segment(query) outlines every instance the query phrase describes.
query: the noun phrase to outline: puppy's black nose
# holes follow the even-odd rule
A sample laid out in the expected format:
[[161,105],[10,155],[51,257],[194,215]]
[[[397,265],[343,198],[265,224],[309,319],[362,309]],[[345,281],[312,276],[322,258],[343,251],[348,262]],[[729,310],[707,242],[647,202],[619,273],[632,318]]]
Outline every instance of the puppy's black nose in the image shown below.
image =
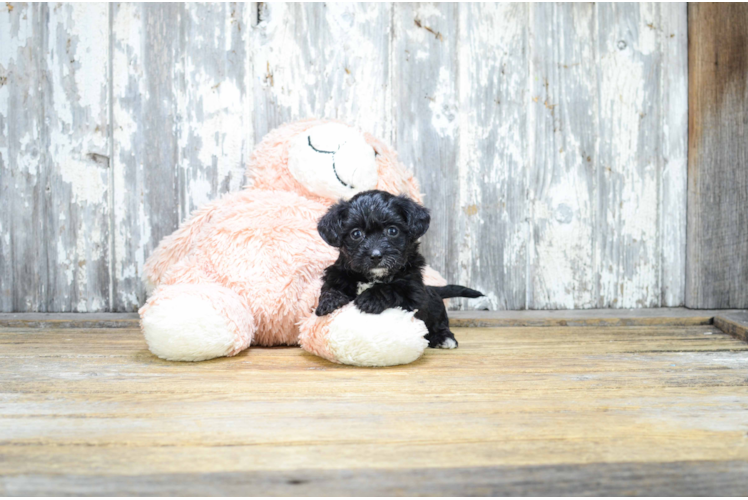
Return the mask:
[[378,249],[376,249],[372,251],[371,255],[371,259],[374,264],[378,263],[381,259],[382,255],[381,251]]

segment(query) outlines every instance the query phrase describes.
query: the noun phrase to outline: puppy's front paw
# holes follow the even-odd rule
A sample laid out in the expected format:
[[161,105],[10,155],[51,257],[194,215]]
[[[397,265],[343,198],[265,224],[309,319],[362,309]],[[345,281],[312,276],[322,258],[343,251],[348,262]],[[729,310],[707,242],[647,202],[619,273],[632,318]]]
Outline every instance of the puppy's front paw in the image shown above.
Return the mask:
[[387,303],[378,291],[374,289],[369,289],[355,298],[354,303],[359,310],[365,313],[374,314],[380,314],[384,311],[389,308]]
[[441,344],[437,346],[436,347],[444,349],[454,349],[458,347],[458,343],[455,338],[448,337],[443,340]]
[[431,348],[454,349],[458,347],[458,343],[454,336],[450,331],[446,333],[440,334],[427,335],[426,338],[429,342],[429,347]]
[[324,316],[331,313],[349,303],[351,299],[343,294],[335,292],[336,293],[325,293],[320,297],[319,304],[314,313],[318,316]]
[[338,308],[331,304],[321,304],[316,308],[315,313],[316,315],[321,317],[329,314]]

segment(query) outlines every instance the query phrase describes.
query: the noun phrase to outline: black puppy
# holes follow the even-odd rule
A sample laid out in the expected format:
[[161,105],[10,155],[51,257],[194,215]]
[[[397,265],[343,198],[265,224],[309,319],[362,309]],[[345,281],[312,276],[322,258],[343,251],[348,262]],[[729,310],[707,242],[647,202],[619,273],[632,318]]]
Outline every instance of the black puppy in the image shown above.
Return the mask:
[[333,206],[319,222],[318,231],[325,242],[341,251],[336,262],[325,270],[319,305],[316,310],[317,316],[324,316],[352,301],[363,313],[380,314],[386,309],[398,307],[410,311],[417,310],[415,316],[427,325],[429,347],[455,348],[458,344],[450,330],[443,299],[453,297],[480,297],[483,293],[460,286],[430,287],[423,283],[422,271],[426,261],[419,251],[418,239],[427,231],[430,221],[428,210],[405,196],[395,196],[383,191],[372,190],[356,194],[349,202],[342,201]]

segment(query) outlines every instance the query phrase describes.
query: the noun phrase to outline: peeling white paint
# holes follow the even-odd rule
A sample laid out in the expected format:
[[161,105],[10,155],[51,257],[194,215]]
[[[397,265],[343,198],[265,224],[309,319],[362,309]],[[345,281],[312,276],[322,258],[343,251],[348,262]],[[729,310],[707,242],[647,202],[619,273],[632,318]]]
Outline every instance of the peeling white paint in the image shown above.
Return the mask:
[[451,91],[452,90],[451,73],[447,68],[442,67],[439,71],[439,75],[433,97],[429,105],[432,112],[432,118],[431,122],[435,130],[442,136],[447,136],[454,137],[456,131],[457,121],[457,106]]
[[[140,106],[148,106],[150,97],[146,83],[143,55],[145,30],[142,8],[136,4],[122,3],[114,10],[112,35],[113,41],[112,80],[114,137],[112,166],[113,202],[113,271],[116,281],[113,288],[115,307],[131,310],[140,303],[142,295],[141,275],[147,252],[158,242],[152,241],[151,217],[158,217],[158,214],[146,213],[144,198],[144,176],[146,167],[143,163],[141,142],[144,124],[139,113],[143,111]],[[165,165],[159,168],[169,168]]]
[[[607,143],[601,144],[600,167],[604,169],[602,178],[608,193],[604,213],[597,215],[603,218],[606,230],[599,238],[607,238],[607,249],[598,244],[597,253],[600,276],[600,294],[603,306],[622,307],[652,307],[660,304],[659,288],[660,264],[658,246],[658,227],[659,207],[656,165],[651,163],[656,152],[657,145],[646,141],[642,133],[643,121],[650,110],[649,103],[658,98],[656,87],[648,77],[654,62],[646,47],[652,41],[646,13],[636,12],[639,16],[637,27],[638,37],[632,38],[629,30],[610,30],[600,35],[608,38],[608,52],[600,55],[600,124],[605,127]],[[610,15],[611,5],[600,5],[601,15]],[[631,8],[631,6],[616,6],[616,8]]]
[[[91,153],[107,156],[107,101],[108,38],[105,28],[100,25],[102,21],[108,19],[107,5],[99,4],[65,5],[53,10],[50,22],[50,42],[55,44],[50,51],[50,73],[53,92],[53,108],[49,114],[50,160],[54,163],[63,181],[71,185],[74,203],[100,203],[106,199],[107,187],[106,166],[102,167],[90,158]],[[70,73],[71,67],[76,69],[74,73]]]
[[[552,308],[595,307],[596,265],[594,254],[596,200],[592,196],[595,164],[591,137],[597,134],[597,125],[591,117],[597,113],[595,66],[592,62],[595,38],[592,32],[594,7],[588,4],[545,4],[533,7],[533,24],[535,28],[531,42],[532,62],[529,109],[532,117],[530,130],[533,135],[534,170],[528,178],[532,199],[531,214],[533,229],[531,250],[528,254],[528,308]],[[576,27],[573,32],[565,28],[572,24]],[[555,37],[548,38],[548,33],[555,33]]]
[[[686,13],[685,4],[462,4],[264,4],[259,25],[250,6],[227,4],[168,6],[127,4],[15,6],[13,14],[0,4],[0,78],[12,71],[25,71],[17,81],[28,83],[28,102],[40,102],[39,89],[45,88],[45,125],[32,112],[12,145],[7,144],[11,124],[5,119],[0,130],[0,155],[18,175],[9,180],[21,226],[42,203],[33,195],[49,186],[54,213],[48,235],[56,289],[42,288],[15,303],[36,310],[44,299],[57,310],[97,311],[109,307],[101,282],[110,259],[117,307],[134,309],[144,296],[140,277],[146,257],[175,218],[174,205],[148,206],[148,192],[176,198],[178,217],[228,191],[239,190],[249,152],[265,132],[284,122],[310,116],[337,117],[396,144],[401,157],[415,168],[435,217],[425,246],[429,260],[452,281],[482,289],[486,299],[456,302],[460,307],[537,308],[679,306],[684,299],[687,114]],[[145,134],[156,134],[177,149],[173,164],[145,164]],[[187,40],[168,58],[169,42],[159,38],[158,15],[172,18]],[[43,52],[34,28],[33,9],[50,14]],[[13,223],[0,219],[0,251],[8,253]],[[0,116],[7,117],[12,105],[10,85],[0,85]],[[151,76],[144,66],[163,57],[175,65]],[[163,123],[144,123],[147,109],[167,109]],[[106,140],[110,106],[114,123],[114,145]],[[113,10],[112,61],[109,57],[109,9]],[[37,63],[49,80],[34,87]],[[108,64],[114,75],[109,103]]]
[[72,189],[72,202],[81,204],[88,203],[98,203],[105,199],[107,192],[107,179],[99,170],[93,162],[87,162],[77,161],[69,158],[57,164],[61,177],[64,182],[69,183]]
[[[189,211],[225,192],[222,186],[228,184],[228,190],[232,191],[239,188],[243,179],[246,144],[250,137],[246,130],[250,125],[242,103],[251,97],[239,86],[245,83],[234,79],[237,70],[249,70],[248,65],[242,64],[231,68],[226,61],[236,54],[232,44],[236,37],[245,37],[249,27],[245,16],[237,16],[234,6],[216,4],[211,6],[187,5],[187,13],[190,17],[189,45],[185,47],[184,67],[185,83],[185,95],[181,97],[184,118],[179,131],[179,140],[182,157],[180,161],[181,168],[185,170],[186,190]],[[201,36],[212,31],[213,37]]]
[[85,109],[96,110],[106,100],[107,84],[102,85],[101,78],[91,78],[91,75],[105,72],[108,68],[109,62],[108,50],[101,50],[102,46],[108,47],[108,8],[106,4],[98,4],[94,3],[84,6],[76,7],[76,11],[70,18],[74,21],[64,30],[72,45],[76,45],[75,58],[77,69],[74,78],[77,94],[78,105]]
[[[526,191],[523,187],[527,163],[525,151],[526,141],[524,131],[526,112],[522,105],[522,95],[526,93],[527,58],[525,48],[528,9],[526,5],[493,4],[460,4],[458,51],[459,126],[458,193],[460,211],[456,227],[460,233],[457,254],[459,265],[456,281],[492,293],[490,302],[493,309],[525,308],[525,271],[528,233],[525,221]],[[472,301],[464,301],[467,307],[477,307]],[[495,29],[506,24],[507,29]]]
[[660,29],[658,33],[662,65],[664,69],[659,97],[662,108],[662,156],[659,160],[659,166],[662,170],[659,198],[661,203],[658,223],[659,227],[660,248],[659,259],[661,263],[660,274],[661,306],[682,306],[685,300],[686,247],[687,150],[688,144],[687,130],[688,126],[688,110],[687,13],[681,4],[659,4]]
[[444,18],[443,13],[434,5],[430,3],[422,3],[417,6],[416,13],[418,19],[424,21],[428,21],[433,19],[431,18]]
[[38,150],[35,154],[35,149],[39,148],[39,131],[36,129],[32,131],[27,131],[20,139],[17,144],[19,151],[24,153],[16,156],[15,161],[17,172],[26,174],[33,179],[37,177],[39,170],[39,157]]
[[388,70],[388,54],[390,6],[385,4],[289,4],[272,3],[264,5],[265,19],[253,32],[253,57],[256,117],[271,121],[257,128],[258,133],[280,124],[272,115],[280,115],[285,120],[316,116],[345,120],[378,136],[385,136],[388,112],[384,107],[387,102]]

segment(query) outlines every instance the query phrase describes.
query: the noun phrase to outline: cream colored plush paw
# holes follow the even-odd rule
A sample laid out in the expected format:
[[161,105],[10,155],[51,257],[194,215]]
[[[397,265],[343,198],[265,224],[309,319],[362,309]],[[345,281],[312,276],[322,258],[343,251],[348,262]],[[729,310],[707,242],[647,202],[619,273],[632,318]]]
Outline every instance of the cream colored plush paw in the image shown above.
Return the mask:
[[389,309],[378,315],[364,313],[353,307],[347,307],[331,321],[327,338],[329,350],[340,363],[358,366],[390,366],[411,363],[420,357],[429,344],[424,337],[428,332],[424,323],[414,317],[414,313],[399,309]]
[[183,295],[160,301],[147,309],[141,316],[141,327],[150,351],[160,358],[176,361],[200,361],[230,355],[234,349],[236,336],[225,317],[213,308],[210,303],[200,297],[188,295]]

